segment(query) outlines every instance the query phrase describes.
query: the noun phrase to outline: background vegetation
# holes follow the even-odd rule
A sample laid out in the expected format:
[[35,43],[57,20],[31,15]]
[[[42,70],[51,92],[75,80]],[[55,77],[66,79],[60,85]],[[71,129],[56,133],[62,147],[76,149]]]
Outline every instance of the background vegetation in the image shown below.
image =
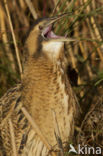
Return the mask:
[[[30,27],[33,23],[35,19],[45,16],[50,16],[60,14],[66,12],[70,12],[70,14],[65,18],[57,24],[55,24],[55,33],[62,35],[66,34],[69,37],[73,37],[78,39],[78,42],[70,43],[66,43],[66,48],[68,59],[70,66],[68,69],[68,73],[71,78],[71,82],[76,93],[79,101],[81,111],[81,115],[80,120],[76,128],[76,140],[78,143],[90,145],[103,147],[103,102],[102,98],[103,90],[103,0],[30,0],[1,0],[0,3],[0,97],[7,91],[7,89],[13,86],[20,81],[21,70],[20,67],[20,61],[22,62],[23,52],[23,42],[26,33]],[[14,32],[16,40],[16,49],[14,40],[12,36],[12,32]],[[14,29],[11,32],[11,23]],[[76,83],[77,77],[78,73],[78,83]],[[10,21],[9,14],[11,18],[11,22]],[[18,55],[19,53],[19,60],[18,61]]]

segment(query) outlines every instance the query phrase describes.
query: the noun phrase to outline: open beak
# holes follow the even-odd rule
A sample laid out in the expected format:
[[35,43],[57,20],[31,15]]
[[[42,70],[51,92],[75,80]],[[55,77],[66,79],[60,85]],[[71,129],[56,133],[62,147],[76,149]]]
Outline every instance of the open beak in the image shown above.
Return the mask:
[[42,32],[42,36],[43,36],[45,40],[51,40],[60,42],[69,41],[69,42],[73,41],[77,41],[77,40],[72,38],[68,38],[64,36],[59,36],[54,33],[52,29],[54,23],[66,16],[67,16],[71,13],[66,13],[52,17],[46,19],[46,23]]

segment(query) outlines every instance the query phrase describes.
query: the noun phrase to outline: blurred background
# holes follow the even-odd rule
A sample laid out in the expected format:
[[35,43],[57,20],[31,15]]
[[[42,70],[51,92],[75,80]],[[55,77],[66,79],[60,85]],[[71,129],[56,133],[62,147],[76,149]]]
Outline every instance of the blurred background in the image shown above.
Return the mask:
[[[56,34],[62,35],[66,34],[68,37],[72,37],[77,39],[80,41],[65,44],[65,47],[68,59],[69,64],[68,69],[68,77],[69,77],[75,93],[76,93],[79,102],[81,115],[80,120],[76,128],[77,136],[77,142],[85,142],[85,144],[90,145],[90,144],[103,147],[103,121],[102,123],[103,115],[103,68],[103,0],[6,0],[1,0],[0,3],[0,97],[11,87],[20,82],[20,77],[21,73],[20,64],[22,65],[23,51],[25,36],[31,26],[37,18],[47,16],[54,16],[65,12],[69,12],[70,14],[58,23],[54,25],[54,30]],[[15,46],[15,42],[13,38],[12,33],[14,33],[14,37],[16,40],[16,49]],[[11,30],[11,25],[13,26],[13,30]]]

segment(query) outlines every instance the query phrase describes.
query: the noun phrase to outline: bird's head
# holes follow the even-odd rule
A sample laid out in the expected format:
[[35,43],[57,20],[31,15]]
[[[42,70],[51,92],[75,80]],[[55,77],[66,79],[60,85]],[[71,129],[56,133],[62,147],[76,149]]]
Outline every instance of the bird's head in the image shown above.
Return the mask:
[[68,13],[64,13],[64,14],[48,18],[43,18],[36,20],[34,25],[30,31],[27,38],[26,43],[26,47],[28,50],[30,56],[37,56],[37,57],[43,54],[47,55],[50,59],[57,58],[59,55],[62,50],[63,52],[64,45],[64,41],[74,41],[74,39],[70,39],[65,37],[66,36],[60,36],[56,35],[53,31],[53,24],[59,20],[60,19],[68,15]]

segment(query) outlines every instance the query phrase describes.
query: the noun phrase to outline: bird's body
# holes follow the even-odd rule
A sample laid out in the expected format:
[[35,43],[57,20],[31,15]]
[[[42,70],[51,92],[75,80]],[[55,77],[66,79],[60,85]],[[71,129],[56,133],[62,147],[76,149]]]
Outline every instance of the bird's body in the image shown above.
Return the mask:
[[[8,125],[8,122],[10,116],[15,128],[14,132],[16,136],[17,153],[23,156],[46,156],[48,152],[47,147],[43,143],[35,132],[32,127],[27,120],[20,109],[20,105],[22,102],[22,106],[25,107],[45,137],[48,142],[51,146],[56,146],[57,142],[54,131],[55,131],[55,127],[53,119],[53,111],[55,112],[60,134],[61,139],[63,143],[68,141],[71,137],[73,133],[74,127],[73,129],[74,123],[74,118],[76,110],[76,106],[75,97],[72,90],[68,79],[66,73],[67,62],[64,51],[64,43],[52,40],[45,40],[41,37],[39,37],[38,25],[33,28],[26,41],[26,51],[28,48],[28,56],[25,63],[23,76],[21,84],[18,90],[10,93],[11,99],[14,93],[17,97],[12,100],[6,95],[2,98],[0,102],[0,106],[2,111],[1,120],[1,124],[6,120],[4,124],[1,129],[1,135],[4,148],[7,156],[11,156],[12,150],[10,147],[11,146],[10,139],[6,134],[9,133],[8,128],[6,133],[5,131],[6,127],[4,127]],[[3,107],[3,98],[8,97],[9,103],[8,107],[9,109]],[[7,105],[5,100],[4,107]],[[6,140],[9,142],[5,144]],[[42,24],[40,23],[39,27]],[[2,110],[4,109],[7,111]],[[50,37],[50,32],[49,35]]]

